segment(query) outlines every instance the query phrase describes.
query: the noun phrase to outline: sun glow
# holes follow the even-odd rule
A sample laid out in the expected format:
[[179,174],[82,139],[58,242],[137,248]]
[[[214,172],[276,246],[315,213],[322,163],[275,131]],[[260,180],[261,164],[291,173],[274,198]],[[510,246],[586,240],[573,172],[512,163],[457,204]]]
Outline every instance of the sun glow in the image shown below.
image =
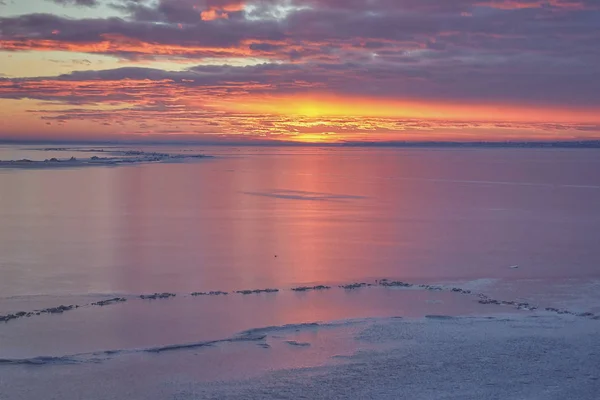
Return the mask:
[[233,111],[241,111],[250,113],[294,116],[326,119],[330,117],[353,117],[386,118],[459,121],[463,120],[488,122],[493,121],[548,123],[550,122],[581,123],[600,123],[600,118],[596,110],[580,108],[575,109],[541,106],[526,106],[499,104],[476,104],[462,103],[428,102],[408,100],[390,100],[345,96],[347,97],[316,94],[309,96],[301,96],[259,97],[225,106]]

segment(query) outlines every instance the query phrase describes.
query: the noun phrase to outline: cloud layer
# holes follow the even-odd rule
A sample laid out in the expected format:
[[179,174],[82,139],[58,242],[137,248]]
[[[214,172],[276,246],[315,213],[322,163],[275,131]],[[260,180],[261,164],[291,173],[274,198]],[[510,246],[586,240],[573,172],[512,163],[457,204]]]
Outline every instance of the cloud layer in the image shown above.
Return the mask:
[[[104,106],[117,107],[130,117],[131,110],[143,109],[148,120],[161,118],[176,109],[190,124],[203,118],[194,111],[219,113],[221,119],[235,116],[238,123],[248,114],[270,121],[273,108],[252,106],[294,98],[341,98],[364,99],[365,105],[381,102],[444,105],[442,115],[415,113],[413,119],[425,125],[436,119],[442,132],[447,130],[441,121],[462,119],[464,123],[497,120],[495,124],[528,122],[517,110],[533,109],[530,129],[541,129],[539,124],[579,124],[568,129],[583,130],[591,137],[596,136],[594,112],[600,110],[600,1],[591,0],[260,0],[52,0],[66,7],[110,8],[120,17],[76,19],[49,14],[23,14],[0,18],[0,49],[6,53],[39,52],[41,60],[47,52],[102,54],[134,67],[66,73],[61,76],[45,76],[41,63],[39,78],[0,78],[0,99],[33,99],[65,106],[60,119],[91,118],[86,112],[73,112],[72,105],[92,109]],[[348,107],[349,116],[362,121],[361,117],[388,118],[367,123],[377,132],[405,131],[392,123],[399,115],[356,115],[357,108]],[[460,111],[460,118],[448,118],[449,104],[488,105],[488,111],[476,110],[471,118]],[[363,132],[362,128],[332,124],[329,132],[320,123],[314,133]],[[234,133],[235,127],[219,124],[215,131]],[[491,112],[496,106],[514,113],[504,116]],[[169,69],[151,67],[157,62],[173,65]],[[316,113],[323,123],[326,110]],[[105,116],[102,123],[110,123],[110,116]],[[546,109],[547,122],[540,119]],[[285,133],[285,127],[271,132]],[[31,114],[49,118],[53,115]]]

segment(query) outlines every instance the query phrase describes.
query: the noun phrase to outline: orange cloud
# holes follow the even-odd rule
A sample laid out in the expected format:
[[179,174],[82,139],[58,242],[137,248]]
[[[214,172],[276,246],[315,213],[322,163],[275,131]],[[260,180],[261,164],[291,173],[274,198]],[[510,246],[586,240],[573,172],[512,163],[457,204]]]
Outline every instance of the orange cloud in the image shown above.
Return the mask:
[[425,120],[438,120],[483,122],[500,121],[538,123],[558,122],[565,123],[600,124],[600,115],[595,107],[589,109],[548,106],[524,106],[505,104],[472,104],[466,103],[460,104],[437,101],[383,99],[379,98],[339,96],[314,93],[310,95],[278,96],[267,96],[257,97],[248,102],[233,104],[233,110],[241,111],[282,115],[295,115],[313,117],[337,117],[350,116],[392,118],[415,118]]
[[200,58],[205,57],[242,57],[251,56],[254,52],[246,46],[234,47],[207,47],[149,43],[119,35],[102,34],[103,40],[96,42],[68,42],[56,40],[41,39],[9,40],[0,41],[0,50],[11,51],[64,51],[97,54],[131,54],[151,56],[183,56],[196,55]]
[[[182,86],[171,80],[127,80],[116,81],[55,81],[49,80],[28,82],[22,90],[47,96],[45,108],[30,102],[30,108],[10,117],[14,121],[20,121],[20,129],[25,133],[39,131],[42,125],[49,135],[64,135],[87,126],[94,134],[141,135],[225,135],[230,138],[271,139],[312,142],[414,140],[539,140],[600,137],[600,118],[591,110],[580,110],[502,105],[453,104],[432,102],[386,100],[361,97],[336,97],[329,95],[295,96],[270,96],[251,94],[244,85],[216,86],[200,88]],[[6,96],[15,90],[14,84],[0,81],[0,95]]]
[[234,2],[226,5],[210,7],[206,10],[201,12],[201,19],[207,21],[219,19],[229,19],[229,12],[235,12],[242,11],[246,2],[240,1],[238,2]]

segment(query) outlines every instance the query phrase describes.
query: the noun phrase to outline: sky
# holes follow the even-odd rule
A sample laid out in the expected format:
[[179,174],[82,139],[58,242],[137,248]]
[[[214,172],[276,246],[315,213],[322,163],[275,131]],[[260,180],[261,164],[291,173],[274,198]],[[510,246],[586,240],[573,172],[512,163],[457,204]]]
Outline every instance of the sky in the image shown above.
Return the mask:
[[600,139],[600,0],[0,0],[0,139],[47,140],[89,140],[110,139],[230,141],[283,140],[296,142],[574,140]]

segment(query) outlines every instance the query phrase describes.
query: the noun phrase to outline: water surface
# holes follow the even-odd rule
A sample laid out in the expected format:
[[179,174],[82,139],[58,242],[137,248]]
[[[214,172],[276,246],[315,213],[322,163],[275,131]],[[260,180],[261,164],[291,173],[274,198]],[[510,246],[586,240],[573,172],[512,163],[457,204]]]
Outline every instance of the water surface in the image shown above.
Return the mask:
[[[158,149],[175,152],[190,151],[217,155],[215,159],[173,164],[149,164],[119,167],[0,171],[0,292],[2,297],[21,295],[65,295],[91,293],[138,293],[160,291],[182,292],[253,287],[282,287],[306,283],[341,282],[388,277],[410,280],[469,280],[481,278],[597,278],[600,252],[596,242],[600,234],[600,152],[596,150],[506,149],[394,149],[236,148],[209,147]],[[22,150],[11,149],[15,159]]]
[[[177,154],[211,154],[215,158],[116,166],[56,167],[39,163],[30,168],[0,168],[0,315],[63,305],[80,305],[66,312],[33,314],[0,324],[0,399],[97,399],[300,398],[486,398],[594,399],[600,387],[597,371],[597,338],[600,324],[600,150],[513,149],[358,149],[247,147],[149,147],[141,150]],[[89,157],[107,153],[2,146],[1,160]],[[146,301],[138,295],[168,291],[176,297]],[[290,290],[301,285],[330,285],[330,289],[302,292]],[[383,277],[415,284],[407,287],[385,287]],[[121,295],[126,301],[102,307],[92,303]],[[275,293],[238,294],[237,289],[280,289]],[[214,290],[231,292],[221,296],[192,296],[192,292]],[[360,282],[374,285],[346,290],[338,285]]]

